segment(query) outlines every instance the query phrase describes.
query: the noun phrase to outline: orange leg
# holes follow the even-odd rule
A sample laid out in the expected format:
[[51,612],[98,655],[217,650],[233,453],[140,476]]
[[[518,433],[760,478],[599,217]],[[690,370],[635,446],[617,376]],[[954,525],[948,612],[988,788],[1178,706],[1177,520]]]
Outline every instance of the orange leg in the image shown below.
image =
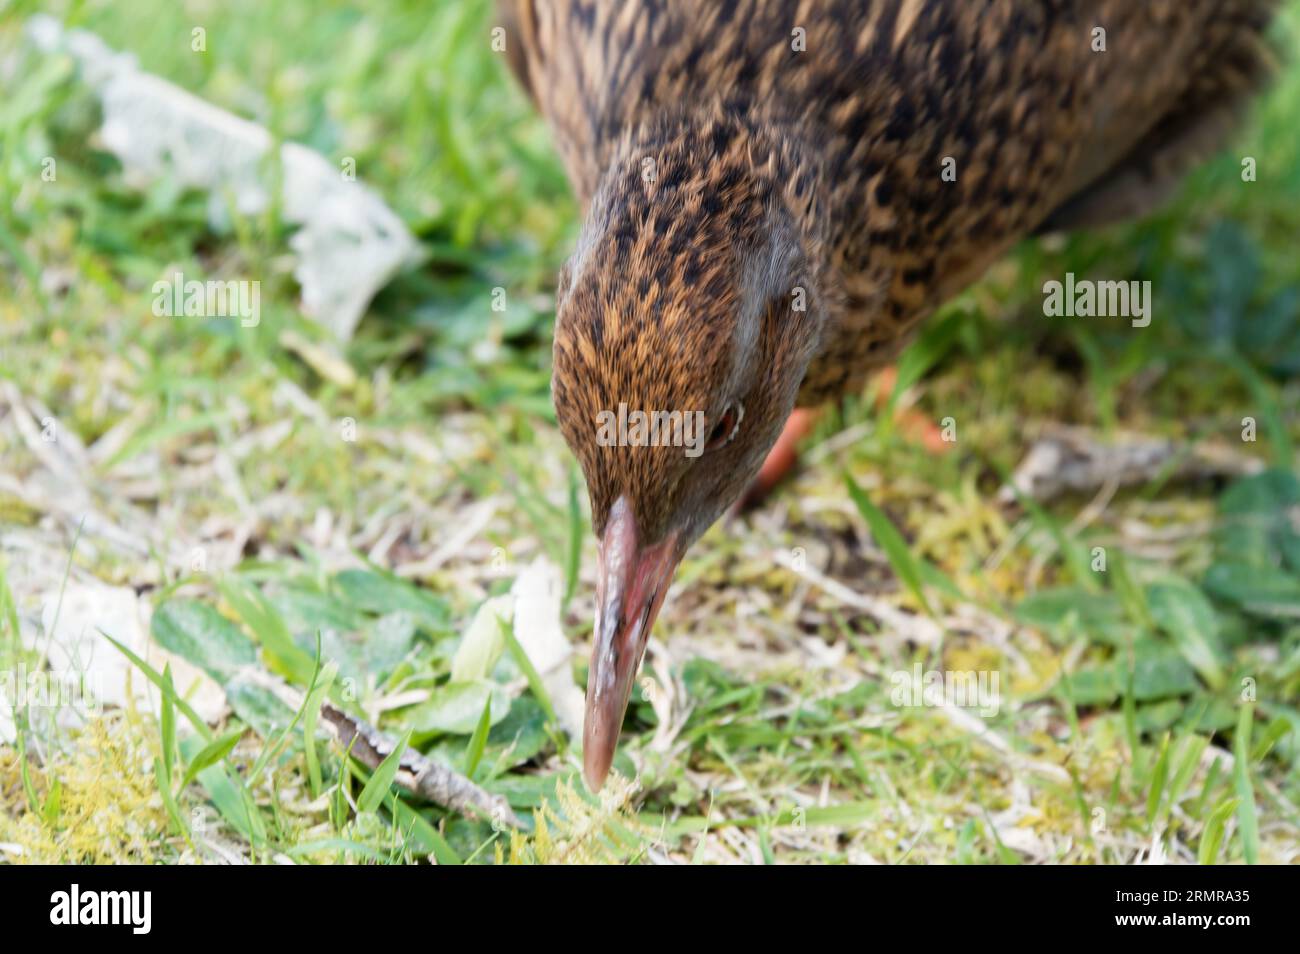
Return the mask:
[[[914,408],[896,409],[894,420],[903,435],[912,442],[921,444],[926,450],[935,455],[945,453],[951,449],[953,445],[943,440],[942,431],[934,422]],[[882,408],[887,404],[894,389],[897,377],[897,366],[889,365],[880,371],[873,383],[875,401],[878,408]]]
[[755,479],[741,499],[738,510],[760,503],[795,467],[798,457],[797,447],[799,442],[811,432],[816,418],[816,410],[796,408],[791,414]]
[[[812,409],[796,408],[791,414],[754,481],[735,507],[733,513],[760,504],[784,478],[792,472],[798,461],[798,443],[812,431],[818,411]],[[896,411],[895,421],[905,437],[937,455],[949,451],[953,445],[944,441],[939,426],[914,408],[907,408]],[[897,367],[890,365],[879,372],[873,384],[875,401],[878,407],[884,407],[893,392],[897,376]]]

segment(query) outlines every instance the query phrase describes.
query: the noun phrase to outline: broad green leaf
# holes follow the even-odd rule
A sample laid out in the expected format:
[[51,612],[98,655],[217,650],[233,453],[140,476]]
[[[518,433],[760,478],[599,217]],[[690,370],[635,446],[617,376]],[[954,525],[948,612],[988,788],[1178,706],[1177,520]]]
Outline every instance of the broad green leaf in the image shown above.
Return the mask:
[[1204,588],[1214,595],[1238,604],[1247,611],[1258,615],[1291,618],[1300,617],[1300,578],[1273,567],[1223,563],[1217,563],[1208,570],[1204,579]]
[[503,623],[508,622],[512,613],[513,599],[508,596],[500,596],[487,599],[481,604],[461,640],[451,664],[451,682],[463,682],[484,679],[489,675],[505,648]]
[[532,759],[548,745],[550,738],[546,730],[547,714],[541,703],[530,694],[524,694],[515,698],[505,719],[491,727],[487,741],[489,747],[499,750],[500,754],[493,757],[499,768],[510,768]]
[[[1132,672],[1133,694],[1137,701],[1142,702],[1194,692],[1198,687],[1194,673],[1180,654],[1147,640],[1135,644]],[[1121,673],[1127,673],[1126,659],[1117,664]]]
[[[1134,645],[1131,673],[1128,653],[1122,651],[1117,659],[1105,665],[1087,667],[1070,675],[1069,698],[1077,705],[1109,705],[1121,696],[1131,680],[1131,702],[1144,703],[1193,693],[1199,686],[1194,672],[1178,651],[1149,640],[1141,640]],[[1177,717],[1179,710],[1174,709],[1173,718]]]
[[1226,660],[1226,654],[1220,638],[1218,621],[1214,609],[1198,588],[1180,578],[1170,578],[1146,587],[1147,604],[1157,626],[1170,636],[1184,657],[1212,688],[1219,688],[1226,682],[1223,664]]
[[431,699],[403,712],[403,722],[418,732],[443,732],[468,735],[473,732],[485,707],[490,706],[490,722],[495,724],[505,718],[509,710],[509,699],[503,686],[484,680],[462,682],[451,682],[435,688]]
[[1300,505],[1300,479],[1290,471],[1274,469],[1238,479],[1219,497],[1218,508],[1223,515],[1263,514],[1269,516],[1275,516],[1292,506]]
[[263,740],[268,740],[290,724],[294,714],[292,709],[269,687],[241,676],[231,680],[225,687],[227,701],[237,716]]
[[242,667],[255,664],[257,660],[256,646],[237,626],[209,605],[191,600],[181,599],[166,602],[155,611],[151,624],[152,635],[161,647],[199,667],[220,683],[226,682]]
[[1030,595],[1020,602],[1015,611],[1017,617],[1025,623],[1046,630],[1060,638],[1071,638],[1080,633],[1092,640],[1123,647],[1129,643],[1134,628],[1120,599],[1113,594],[1093,592],[1077,586],[1067,586],[1042,590]]

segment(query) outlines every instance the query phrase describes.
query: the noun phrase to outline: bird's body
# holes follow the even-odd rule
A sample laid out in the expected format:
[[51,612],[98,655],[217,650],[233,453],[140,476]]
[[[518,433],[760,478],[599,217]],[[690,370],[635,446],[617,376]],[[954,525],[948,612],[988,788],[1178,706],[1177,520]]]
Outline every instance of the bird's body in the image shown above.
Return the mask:
[[[792,408],[837,399],[896,353],[920,319],[979,276],[1007,247],[1040,229],[1099,224],[1138,214],[1156,204],[1194,161],[1207,154],[1269,70],[1264,37],[1276,0],[526,0],[503,0],[510,60],[549,124],[588,221],[558,289],[554,392],[562,430],[584,467],[602,551],[602,579],[623,573],[613,590],[603,587],[588,712],[588,745],[612,748],[618,725],[593,726],[593,695],[621,718],[630,680],[677,557],[752,480]],[[647,410],[698,409],[723,431],[699,461],[664,448],[605,447],[595,440],[594,416],[621,403]],[[594,769],[588,756],[588,778],[602,779],[609,760]]]
[[[742,119],[751,149],[789,150],[781,170],[788,204],[826,259],[824,297],[839,297],[801,390],[800,404],[815,404],[838,396],[894,353],[920,318],[982,273],[991,262],[1098,179],[1157,163],[1113,216],[1140,214],[1193,161],[1260,78],[1268,58],[1260,37],[1274,3],[1266,0],[770,0],[631,2],[532,0],[521,20],[521,70],[550,124],[576,192],[586,208],[615,156],[652,157],[678,129],[667,116],[706,126]],[[1191,134],[1184,151],[1160,166],[1161,152],[1181,147],[1184,134]],[[719,154],[737,145],[736,137],[718,141]]]

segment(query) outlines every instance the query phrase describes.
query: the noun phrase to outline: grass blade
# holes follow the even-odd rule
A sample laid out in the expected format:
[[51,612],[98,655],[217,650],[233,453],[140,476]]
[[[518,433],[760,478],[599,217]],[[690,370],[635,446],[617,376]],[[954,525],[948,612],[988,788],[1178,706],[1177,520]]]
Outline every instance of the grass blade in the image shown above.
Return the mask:
[[1253,785],[1250,778],[1250,742],[1254,705],[1249,703],[1242,705],[1234,738],[1234,785],[1239,802],[1237,810],[1239,828],[1247,864],[1257,864],[1259,860],[1259,832],[1255,806]]
[[409,729],[402,737],[391,752],[377,767],[365,785],[357,799],[358,812],[364,813],[376,811],[382,803],[390,788],[396,775],[402,757],[406,750],[412,733]]
[[197,778],[200,772],[222,761],[234,748],[246,731],[245,726],[236,726],[206,745],[190,760],[183,778],[179,787],[182,791]]
[[933,616],[933,611],[924,593],[921,567],[901,534],[885,514],[873,504],[850,475],[845,474],[844,478],[851,498],[866,521],[874,539],[881,547],[899,578],[918,601],[927,614]]
[[1239,800],[1235,798],[1230,798],[1221,803],[1214,811],[1207,822],[1198,847],[1198,864],[1205,865],[1215,864],[1223,837],[1224,829],[1227,820],[1237,808]]
[[472,777],[480,762],[484,751],[491,725],[491,695],[485,701],[483,711],[467,746],[465,774]]

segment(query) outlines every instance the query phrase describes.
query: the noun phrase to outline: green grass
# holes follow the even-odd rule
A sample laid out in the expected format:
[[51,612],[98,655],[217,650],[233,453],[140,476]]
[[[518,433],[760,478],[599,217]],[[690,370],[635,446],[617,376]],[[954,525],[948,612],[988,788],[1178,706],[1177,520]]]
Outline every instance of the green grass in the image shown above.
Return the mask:
[[[710,532],[683,564],[634,695],[616,770],[639,778],[598,804],[582,794],[577,748],[512,631],[472,625],[482,604],[540,559],[562,580],[561,625],[576,645],[575,683],[584,682],[595,563],[580,484],[548,403],[552,278],[576,232],[576,211],[545,130],[488,46],[488,4],[377,2],[364,16],[344,3],[223,3],[198,22],[175,3],[0,2],[0,64],[21,48],[20,23],[40,7],[137,55],[143,67],[339,162],[346,156],[419,237],[427,260],[385,288],[343,355],[356,381],[320,372],[283,334],[329,345],[299,312],[283,226],[270,214],[217,233],[206,224],[206,199],[160,184],[138,194],[94,142],[95,102],[59,62],[15,72],[0,103],[0,672],[39,662],[62,586],[130,589],[174,666],[132,651],[135,681],[160,687],[160,704],[107,708],[83,725],[62,725],[38,708],[10,712],[18,739],[0,747],[0,848],[9,860],[495,861],[1130,862],[1156,849],[1175,861],[1293,861],[1300,846],[1300,540],[1294,442],[1300,435],[1300,262],[1293,249],[1300,218],[1300,68],[1291,68],[1225,154],[1194,175],[1168,210],[1123,229],[1025,245],[937,317],[903,361],[892,402],[936,422],[953,417],[958,440],[946,455],[927,454],[865,396],[825,415],[809,448],[810,465],[761,512]],[[1240,480],[1154,481],[1101,500],[1063,498],[1039,507],[998,505],[995,492],[1043,427],[1054,422],[1165,435],[1188,445],[1217,444],[1268,464],[1265,475]],[[325,697],[507,798],[528,829],[519,834],[409,798],[329,744],[314,714]],[[1043,319],[1041,282],[1064,272],[1152,280],[1157,300],[1151,328]],[[177,269],[206,277],[262,280],[262,325],[153,318],[150,284]],[[980,726],[962,712],[895,704],[894,676],[913,669],[999,672],[1003,705]],[[940,627],[933,643],[863,607],[871,601]],[[848,601],[787,569],[794,560],[862,596]],[[105,614],[96,653],[117,654],[129,634]],[[197,675],[224,694],[224,716],[206,722]],[[1259,182],[1241,182],[1240,157],[1258,158]],[[1300,6],[1293,3],[1284,35],[1297,47]],[[207,30],[207,53],[190,51],[193,27]],[[1242,418],[1258,421],[1259,440],[1242,443]],[[46,416],[57,419],[57,441],[39,440]],[[508,310],[490,308],[495,287],[507,289]]]

